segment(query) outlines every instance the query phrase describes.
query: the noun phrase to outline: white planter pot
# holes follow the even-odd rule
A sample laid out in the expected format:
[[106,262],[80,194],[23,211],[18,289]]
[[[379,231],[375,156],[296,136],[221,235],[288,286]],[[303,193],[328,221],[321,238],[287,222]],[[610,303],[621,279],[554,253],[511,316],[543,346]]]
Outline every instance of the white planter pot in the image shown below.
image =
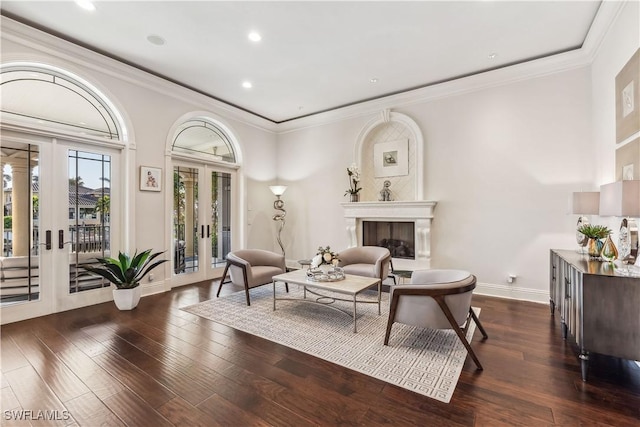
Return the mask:
[[131,289],[113,289],[113,298],[116,305],[119,310],[131,310],[135,308],[138,304],[141,297],[141,285]]

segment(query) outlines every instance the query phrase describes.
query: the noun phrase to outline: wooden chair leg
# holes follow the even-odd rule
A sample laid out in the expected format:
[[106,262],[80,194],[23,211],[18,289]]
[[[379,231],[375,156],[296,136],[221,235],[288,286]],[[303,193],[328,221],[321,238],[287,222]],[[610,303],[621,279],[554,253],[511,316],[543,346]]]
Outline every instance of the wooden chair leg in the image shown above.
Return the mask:
[[245,281],[245,290],[247,306],[250,306],[250,302],[249,289],[248,285]]
[[225,283],[224,280],[226,277],[230,264],[227,262],[224,269],[223,274],[220,280],[219,286],[216,295],[216,297],[219,297],[222,285]]
[[481,332],[483,336],[483,339],[487,339],[489,337],[488,336],[485,330],[475,313],[471,307],[470,309],[470,314],[476,324]]
[[244,265],[241,266],[243,277],[243,279],[245,291],[247,306],[251,306],[250,305],[249,286],[248,283],[249,282],[247,269],[248,268]]
[[434,298],[439,305],[443,312],[447,318],[452,328],[456,333],[463,344],[476,365],[478,370],[484,370],[479,360],[470,345],[466,338],[449,309],[449,308],[444,300],[444,297],[440,296],[434,296]]
[[388,345],[390,334],[395,318],[399,298],[396,294],[392,296],[386,330],[384,341],[384,345]]

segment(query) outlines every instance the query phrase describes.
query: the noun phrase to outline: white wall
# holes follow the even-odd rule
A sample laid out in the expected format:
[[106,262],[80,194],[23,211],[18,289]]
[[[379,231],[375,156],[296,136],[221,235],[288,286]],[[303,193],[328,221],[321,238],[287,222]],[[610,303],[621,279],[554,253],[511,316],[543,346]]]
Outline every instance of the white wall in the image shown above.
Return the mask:
[[[432,238],[432,268],[464,268],[476,274],[484,292],[530,299],[548,300],[548,250],[553,247],[572,247],[574,218],[567,214],[567,202],[569,193],[590,183],[592,170],[591,159],[589,76],[588,67],[437,100],[393,109],[412,118],[422,130],[425,142],[425,200],[437,200]],[[347,245],[341,202],[347,185],[346,167],[351,163],[357,135],[372,117],[368,116],[284,134],[279,137],[279,159],[292,165],[278,172],[295,190],[290,193],[291,225],[291,256],[310,257],[317,245],[330,245],[339,250]],[[506,285],[507,274],[515,274],[519,277],[513,285]],[[306,162],[298,162],[302,153],[312,153]]]

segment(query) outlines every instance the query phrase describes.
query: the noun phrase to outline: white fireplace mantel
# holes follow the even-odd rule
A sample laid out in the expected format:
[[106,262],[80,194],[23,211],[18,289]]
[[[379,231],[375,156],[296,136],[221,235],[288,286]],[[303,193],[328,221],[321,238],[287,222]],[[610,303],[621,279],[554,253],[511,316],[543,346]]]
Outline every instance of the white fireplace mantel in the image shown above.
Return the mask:
[[340,203],[343,207],[347,233],[349,238],[349,247],[355,247],[362,244],[362,221],[368,220],[381,221],[405,221],[414,223],[416,252],[415,260],[394,259],[394,268],[414,270],[424,268],[430,268],[431,248],[430,240],[431,234],[431,224],[437,201],[390,201],[388,202],[366,202]]

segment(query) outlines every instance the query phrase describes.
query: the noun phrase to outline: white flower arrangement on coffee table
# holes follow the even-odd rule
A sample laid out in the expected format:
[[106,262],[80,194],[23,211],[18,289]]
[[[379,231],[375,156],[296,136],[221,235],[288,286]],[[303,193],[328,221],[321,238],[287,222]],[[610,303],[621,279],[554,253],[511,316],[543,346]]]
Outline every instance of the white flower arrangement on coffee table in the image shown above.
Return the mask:
[[315,257],[311,261],[311,268],[317,268],[321,265],[330,265],[336,267],[340,261],[336,252],[330,250],[330,246],[323,247],[319,245],[318,251]]
[[[338,254],[330,249],[330,245],[325,247],[320,246],[316,255],[311,261],[309,270],[307,270],[307,276],[309,281],[322,282],[343,280],[345,276],[342,268],[338,267],[339,261]],[[329,268],[320,269],[320,266],[328,266]]]

